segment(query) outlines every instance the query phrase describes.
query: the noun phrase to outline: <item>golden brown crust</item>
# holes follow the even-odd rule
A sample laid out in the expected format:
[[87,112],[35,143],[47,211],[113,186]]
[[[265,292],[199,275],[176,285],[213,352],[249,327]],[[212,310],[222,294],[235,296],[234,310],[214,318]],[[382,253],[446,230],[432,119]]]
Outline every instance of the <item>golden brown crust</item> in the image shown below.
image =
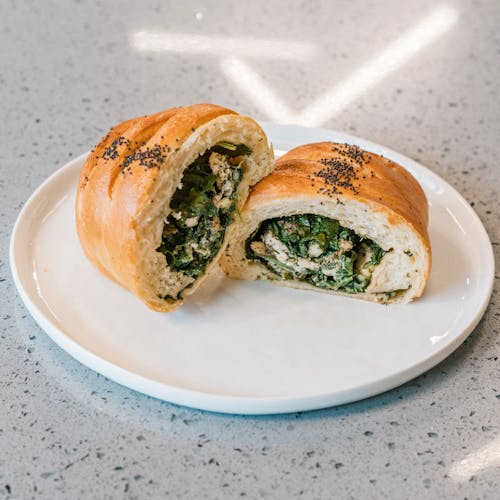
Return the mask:
[[[122,220],[119,212],[114,209],[115,217],[111,217],[110,221],[106,226],[102,223],[104,218],[108,220],[112,206],[109,202],[111,198],[117,198],[113,194],[115,183],[122,171],[124,159],[127,155],[132,155],[140,148],[145,148],[144,142],[149,140],[157,130],[175,114],[178,108],[173,108],[156,114],[128,120],[112,128],[89,155],[80,173],[76,202],[76,211],[77,231],[83,249],[87,256],[102,273],[122,285],[126,286],[122,279],[112,273],[106,263],[106,254],[115,254],[115,250],[103,246],[112,245],[114,238],[106,238],[105,232],[118,231],[118,226],[127,226],[130,221]],[[137,177],[127,176],[128,184],[133,184],[137,181]]]
[[258,206],[260,198],[291,196],[300,194],[306,196],[317,195],[335,199],[337,195],[368,202],[375,208],[387,213],[391,224],[398,223],[393,214],[400,216],[414,228],[425,243],[426,248],[430,251],[430,242],[427,229],[428,221],[428,206],[426,197],[420,185],[410,173],[395,162],[376,154],[367,152],[353,145],[322,142],[295,147],[276,161],[274,172],[256,185],[248,202],[249,206]]
[[[136,253],[137,239],[136,225],[140,214],[146,207],[160,172],[160,167],[168,155],[170,159],[198,127],[222,115],[237,114],[233,111],[213,104],[199,104],[186,107],[172,108],[153,115],[128,120],[111,129],[88,157],[79,177],[76,204],[76,219],[78,236],[87,257],[102,273],[138,295],[137,257]],[[174,310],[179,304],[169,304],[164,300],[164,304],[148,303],[154,309],[163,311]]]

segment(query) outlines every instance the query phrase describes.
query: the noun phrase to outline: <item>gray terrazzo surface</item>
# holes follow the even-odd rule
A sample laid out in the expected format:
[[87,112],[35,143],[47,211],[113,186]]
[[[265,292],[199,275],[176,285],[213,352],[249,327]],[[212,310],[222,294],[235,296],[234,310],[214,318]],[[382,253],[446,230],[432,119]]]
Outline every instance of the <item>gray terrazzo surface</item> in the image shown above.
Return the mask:
[[[0,4],[0,192],[0,288],[0,498],[277,498],[498,498],[500,482],[500,361],[498,279],[488,311],[467,342],[444,362],[416,380],[383,395],[343,407],[286,416],[232,417],[192,410],[151,399],[109,381],[76,362],[49,340],[27,313],[13,285],[8,262],[8,240],[19,208],[41,181],[73,157],[89,149],[110,126],[123,119],[180,104],[212,100],[264,120],[293,119],[316,98],[347,79],[416,25],[443,7],[442,28],[428,44],[423,43],[387,75],[372,74],[373,81],[341,109],[308,123],[349,132],[388,146],[422,162],[457,188],[476,209],[492,240],[498,265],[500,175],[499,158],[500,2],[455,0],[442,5],[428,0],[417,2],[281,2],[255,1],[248,5],[236,2],[28,1],[3,0]],[[180,53],[175,46],[167,51],[138,50],[134,33],[152,31],[302,42],[296,51],[314,52],[308,60],[272,53],[256,57],[234,44],[235,54]],[[282,110],[252,97],[251,90],[232,73],[236,57],[282,99]]]

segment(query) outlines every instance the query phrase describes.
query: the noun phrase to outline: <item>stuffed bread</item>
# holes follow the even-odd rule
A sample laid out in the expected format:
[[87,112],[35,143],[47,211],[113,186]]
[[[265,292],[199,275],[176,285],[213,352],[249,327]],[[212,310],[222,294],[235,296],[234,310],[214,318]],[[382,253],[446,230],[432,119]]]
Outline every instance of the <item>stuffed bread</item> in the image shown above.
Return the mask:
[[254,120],[210,103],[189,106],[169,109],[153,115],[128,120],[111,129],[85,161],[79,179],[76,203],[76,227],[83,250],[92,263],[105,275],[132,292],[155,311],[171,311],[177,308],[185,297],[194,292],[218,260],[234,223],[235,216],[246,201],[250,187],[273,169],[273,153],[261,128]]
[[255,186],[241,214],[241,219],[233,233],[221,261],[221,266],[229,277],[250,280],[269,280],[280,285],[298,288],[320,290],[385,303],[405,303],[422,295],[430,269],[431,251],[427,230],[428,208],[426,197],[418,182],[404,168],[385,158],[365,151],[353,145],[324,142],[297,147],[277,160],[275,170]]

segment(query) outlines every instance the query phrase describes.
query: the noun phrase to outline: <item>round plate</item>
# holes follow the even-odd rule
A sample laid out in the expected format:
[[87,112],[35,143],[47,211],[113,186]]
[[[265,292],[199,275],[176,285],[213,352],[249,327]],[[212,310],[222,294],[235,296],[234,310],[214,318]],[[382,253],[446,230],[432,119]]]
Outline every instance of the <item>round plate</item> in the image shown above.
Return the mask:
[[461,195],[438,176],[409,158],[383,147],[349,135],[327,130],[268,124],[263,125],[276,150],[282,152],[300,144],[327,140],[352,143],[396,161],[410,171],[423,186],[430,202],[430,232],[433,254],[433,266],[424,296],[412,304],[388,306],[320,293],[282,288],[269,283],[231,281],[218,271],[176,312],[165,314],[151,312],[134,296],[102,276],[86,259],[79,245],[74,225],[74,201],[78,175],[86,155],[77,158],[55,173],[36,190],[19,215],[11,240],[11,267],[20,296],[37,322],[58,345],[79,361],[114,381],[146,394],[178,404],[220,412],[247,414],[281,413],[314,409],[355,401],[388,390],[409,380],[440,362],[462,343],[481,318],[491,295],[494,272],[493,252],[487,234],[478,217]]

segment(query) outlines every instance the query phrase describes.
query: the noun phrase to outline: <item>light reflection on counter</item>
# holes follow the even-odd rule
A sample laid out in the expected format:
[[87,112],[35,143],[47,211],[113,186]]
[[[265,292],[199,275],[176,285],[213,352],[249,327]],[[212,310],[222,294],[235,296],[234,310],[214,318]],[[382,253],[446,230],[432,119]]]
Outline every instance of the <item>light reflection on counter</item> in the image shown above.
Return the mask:
[[220,68],[223,74],[267,117],[279,123],[292,123],[310,126],[320,126],[344,109],[369,89],[379,83],[423,49],[439,38],[455,25],[459,16],[456,8],[444,5],[440,7],[408,30],[346,78],[321,95],[299,112],[284,101],[279,92],[274,90],[258,71],[241,58],[246,57],[276,60],[311,60],[322,53],[315,44],[307,41],[258,39],[215,35],[201,35],[193,33],[180,33],[137,31],[130,36],[130,46],[137,51],[169,52],[199,55],[204,54],[221,57]]
[[215,35],[201,35],[193,33],[156,32],[142,31],[137,31],[130,36],[130,44],[133,49],[138,51],[169,52],[191,54],[205,54],[215,56],[233,56],[271,59],[298,60],[303,60],[314,57],[318,52],[318,48],[313,42],[290,40],[257,39],[249,37],[239,37]]
[[469,454],[462,460],[453,464],[450,469],[449,473],[450,477],[457,481],[461,482],[470,479],[471,476],[487,468],[500,464],[500,436],[494,439],[489,443],[478,450]]

